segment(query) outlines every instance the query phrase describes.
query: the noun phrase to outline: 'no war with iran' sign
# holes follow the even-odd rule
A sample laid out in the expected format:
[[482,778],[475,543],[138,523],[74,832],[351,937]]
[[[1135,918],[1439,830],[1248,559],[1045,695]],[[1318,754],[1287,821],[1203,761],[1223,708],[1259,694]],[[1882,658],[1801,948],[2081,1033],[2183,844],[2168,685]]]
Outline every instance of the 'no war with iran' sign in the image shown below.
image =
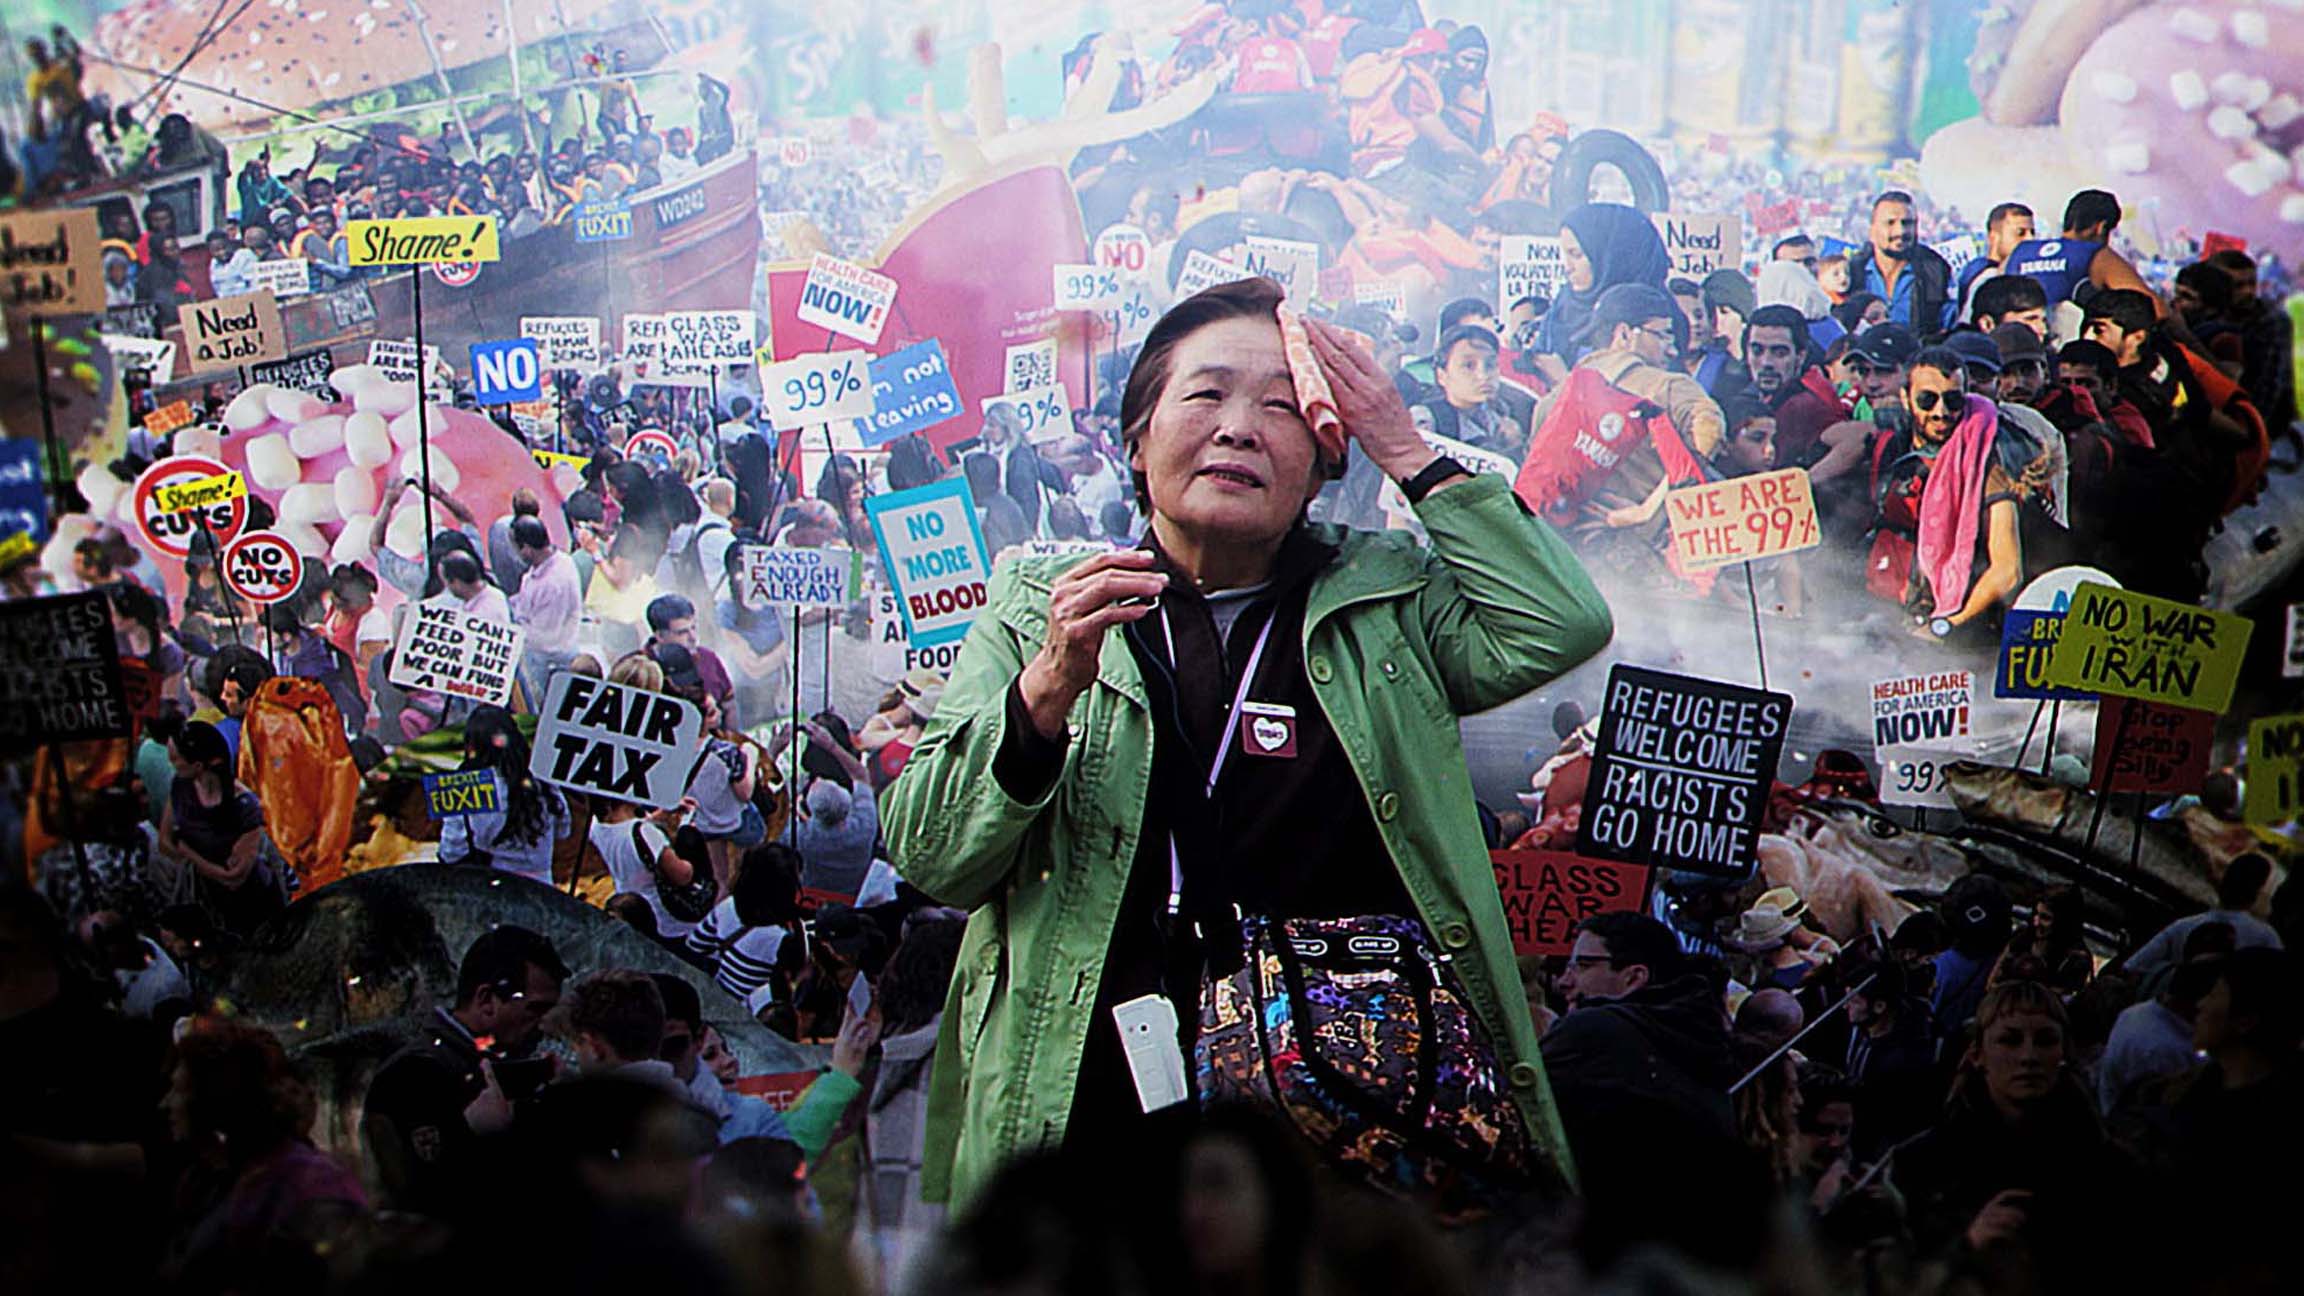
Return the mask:
[[530,773],[539,779],[570,789],[667,809],[679,804],[699,755],[703,720],[701,710],[685,700],[563,671],[552,678],[531,758]]
[[868,496],[866,506],[885,568],[903,616],[907,637],[915,648],[927,648],[962,639],[986,600],[990,566],[966,481],[953,480],[905,491]]

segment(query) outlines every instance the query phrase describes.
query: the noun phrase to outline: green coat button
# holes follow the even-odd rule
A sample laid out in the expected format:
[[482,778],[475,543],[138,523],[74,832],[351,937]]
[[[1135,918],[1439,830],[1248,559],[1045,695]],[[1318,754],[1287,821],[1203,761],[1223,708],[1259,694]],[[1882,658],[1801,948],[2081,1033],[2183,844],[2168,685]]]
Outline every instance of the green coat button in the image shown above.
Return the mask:
[[1539,1068],[1533,1063],[1523,1061],[1512,1064],[1507,1073],[1508,1081],[1511,1086],[1519,1089],[1532,1088],[1538,1083],[1540,1076]]
[[1471,943],[1472,936],[1471,931],[1467,924],[1460,922],[1451,922],[1444,925],[1440,933],[1442,944],[1450,950],[1462,950]]
[[1388,791],[1381,794],[1377,799],[1375,807],[1377,816],[1381,822],[1390,822],[1397,817],[1399,806],[1399,799],[1397,793]]
[[1330,681],[1333,675],[1333,670],[1327,658],[1323,655],[1314,655],[1309,664],[1309,672],[1313,680],[1318,683],[1326,683]]

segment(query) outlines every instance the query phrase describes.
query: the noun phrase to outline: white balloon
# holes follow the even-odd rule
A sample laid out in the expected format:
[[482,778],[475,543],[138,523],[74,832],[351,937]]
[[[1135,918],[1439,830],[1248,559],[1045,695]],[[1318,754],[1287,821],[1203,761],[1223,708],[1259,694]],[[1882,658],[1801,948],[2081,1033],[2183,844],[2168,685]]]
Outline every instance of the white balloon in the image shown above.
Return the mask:
[[330,548],[329,559],[332,564],[362,563],[372,557],[370,538],[375,519],[372,512],[353,512],[347,514],[342,528]]
[[383,465],[390,460],[393,448],[384,417],[372,411],[360,411],[344,420],[344,444],[351,464],[370,469]]
[[[455,492],[460,480],[460,473],[453,461],[439,445],[433,445],[429,452],[430,481],[435,489],[447,492]],[[419,447],[410,447],[399,462],[401,476],[424,480],[424,455]]]
[[120,481],[104,464],[92,463],[83,468],[75,480],[79,490],[89,501],[91,514],[100,517],[111,513],[116,507],[121,497],[128,489],[128,484]]
[[246,431],[261,425],[270,419],[269,398],[279,389],[268,383],[256,383],[244,389],[228,404],[224,413],[224,422],[232,431]]
[[380,379],[366,384],[353,394],[355,407],[364,411],[371,410],[388,418],[395,416],[413,407],[416,402],[416,389],[413,382],[398,382]]
[[348,520],[357,515],[364,514],[373,515],[377,505],[377,486],[370,470],[356,466],[346,466],[335,474],[332,486],[334,501],[339,514]]
[[290,445],[287,437],[278,433],[268,433],[248,443],[246,457],[249,477],[256,486],[269,491],[282,491],[300,480],[300,464]]
[[292,424],[300,424],[318,417],[327,410],[327,403],[304,391],[286,388],[275,388],[265,397],[265,407],[273,418]]
[[336,494],[332,485],[324,483],[301,483],[287,488],[281,497],[278,512],[281,521],[306,525],[330,523],[340,520],[342,513],[336,503]]
[[324,413],[304,420],[298,421],[289,434],[290,446],[300,458],[309,460],[332,452],[344,446],[346,419],[343,415]]
[[329,543],[314,526],[306,523],[290,522],[283,520],[274,529],[295,548],[300,555],[310,558],[323,558],[329,553]]

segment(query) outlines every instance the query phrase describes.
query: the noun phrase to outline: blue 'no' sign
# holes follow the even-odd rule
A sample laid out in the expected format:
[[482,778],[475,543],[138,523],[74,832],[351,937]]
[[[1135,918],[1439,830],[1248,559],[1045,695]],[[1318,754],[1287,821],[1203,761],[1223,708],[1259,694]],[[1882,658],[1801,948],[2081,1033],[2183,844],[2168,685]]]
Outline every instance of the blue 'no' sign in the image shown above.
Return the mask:
[[470,348],[471,369],[476,402],[484,405],[541,399],[541,367],[539,346],[535,340],[522,338],[475,343]]

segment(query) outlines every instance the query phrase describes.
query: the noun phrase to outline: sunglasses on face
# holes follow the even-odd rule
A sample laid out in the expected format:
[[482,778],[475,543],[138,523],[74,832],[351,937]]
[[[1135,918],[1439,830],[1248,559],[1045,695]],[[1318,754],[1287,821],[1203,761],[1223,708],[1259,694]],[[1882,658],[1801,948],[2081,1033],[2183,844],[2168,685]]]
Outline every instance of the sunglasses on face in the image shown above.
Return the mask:
[[1914,407],[1919,411],[1925,413],[1935,411],[1940,402],[1951,408],[1965,402],[1965,393],[1956,389],[1944,389],[1942,390],[1926,390],[1914,392],[1911,397]]

